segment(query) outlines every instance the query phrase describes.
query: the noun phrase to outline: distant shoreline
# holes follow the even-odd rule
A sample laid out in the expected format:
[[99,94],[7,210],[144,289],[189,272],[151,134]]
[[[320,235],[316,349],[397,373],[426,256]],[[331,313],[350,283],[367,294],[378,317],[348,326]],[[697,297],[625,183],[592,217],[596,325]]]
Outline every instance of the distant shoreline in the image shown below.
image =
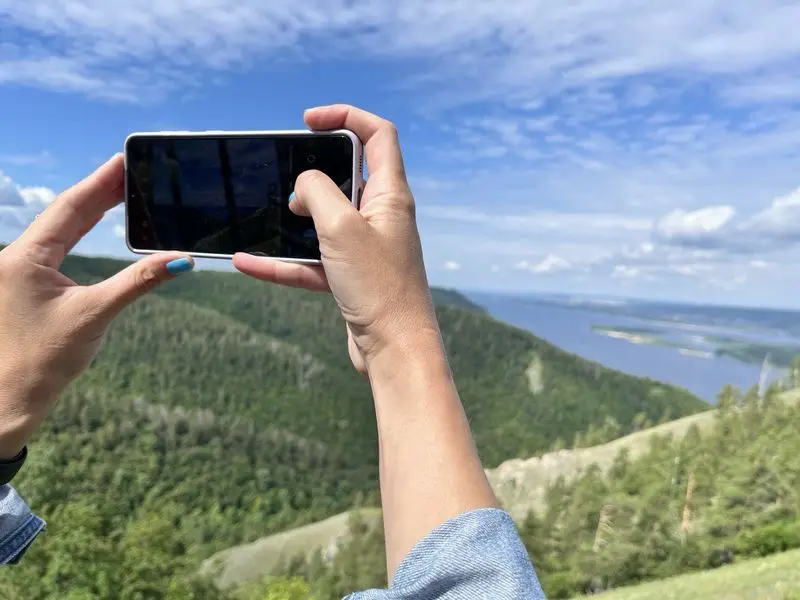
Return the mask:
[[594,333],[640,345],[646,345],[659,346],[673,348],[683,355],[710,360],[716,356],[714,352],[701,350],[689,347],[666,340],[660,337],[661,333],[657,330],[644,327],[635,327],[592,325],[591,329]]
[[713,351],[689,346],[671,341],[663,338],[664,332],[655,328],[596,325],[592,325],[590,330],[594,333],[640,345],[649,345],[675,348],[681,354],[708,360],[717,357],[726,357],[747,364],[759,365],[767,358],[775,368],[788,368],[793,358],[800,353],[800,344],[784,344],[741,340],[725,336],[705,335],[692,336],[693,341],[712,346]]

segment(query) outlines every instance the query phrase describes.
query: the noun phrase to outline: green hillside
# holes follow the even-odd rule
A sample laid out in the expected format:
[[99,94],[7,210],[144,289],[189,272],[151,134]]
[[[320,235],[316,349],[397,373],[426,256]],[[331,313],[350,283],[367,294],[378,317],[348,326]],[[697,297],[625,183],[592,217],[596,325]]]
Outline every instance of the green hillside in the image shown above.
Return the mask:
[[[135,307],[117,326],[121,333],[111,338],[97,364],[96,381],[103,381],[107,372],[121,368],[132,348],[131,335],[137,335],[139,366],[131,367],[150,374],[126,389],[131,393],[151,394],[155,383],[169,404],[200,407],[214,406],[313,438],[376,464],[376,436],[371,397],[367,383],[354,372],[347,356],[340,314],[330,296],[270,286],[237,274],[204,271],[175,280],[157,292],[158,298],[182,301],[155,317],[158,327],[142,327],[148,318],[134,318]],[[483,314],[439,304],[438,314],[455,375],[484,462],[491,467],[511,457],[527,457],[550,447],[559,438],[571,441],[576,434],[613,418],[621,425],[619,435],[632,431],[640,414],[654,422],[666,416],[675,418],[700,411],[708,406],[687,392],[655,382],[634,378],[599,366],[562,351],[528,333],[499,322]],[[71,256],[63,270],[75,279],[85,281],[106,277],[122,268],[122,261]],[[239,346],[238,338],[262,335],[291,346],[303,359],[276,351],[282,363],[254,357],[251,344]],[[183,330],[185,325],[201,339],[207,324],[213,320],[217,325],[205,344],[195,343],[191,352],[178,353],[173,344],[193,335]],[[228,336],[225,348],[218,346],[221,332],[235,320],[240,327]],[[156,365],[152,359],[154,346],[167,353],[169,364]],[[165,393],[165,386],[179,388],[177,395]],[[154,374],[161,372],[169,381],[156,382]],[[458,296],[450,290],[442,298],[452,300]]]
[[757,560],[752,560],[729,566],[713,571],[682,576],[591,596],[592,600],[794,600],[800,600],[800,571],[797,567],[800,562],[800,551],[793,551]]
[[472,312],[488,314],[485,308],[475,303],[456,290],[439,288],[434,288],[432,291],[432,296],[435,303],[439,305],[446,305]]
[[[371,530],[382,527],[382,514],[380,509],[357,509],[336,515],[322,521],[265,537],[250,543],[232,547],[214,555],[202,564],[201,571],[212,576],[219,587],[226,589],[238,587],[245,583],[258,581],[265,576],[280,576],[297,556],[310,560],[319,549],[330,557],[343,546],[352,553],[353,537],[350,533],[353,527],[354,521],[364,523]],[[379,569],[379,575],[384,576],[384,569]]]
[[[17,568],[0,572],[0,598],[59,599],[223,598],[223,593],[196,575],[202,561],[217,551],[325,519],[356,506],[377,506],[377,445],[372,402],[367,383],[354,372],[347,357],[343,324],[330,297],[269,286],[234,273],[198,272],[178,278],[125,312],[113,327],[99,357],[63,398],[32,444],[29,463],[14,483],[50,526]],[[621,434],[642,420],[695,413],[707,405],[682,390],[603,369],[477,312],[439,304],[438,311],[457,380],[487,467],[516,456],[529,456],[592,426],[600,428],[609,414],[619,422]],[[117,272],[126,263],[107,259],[69,257],[63,270],[80,282],[91,282]],[[337,575],[341,587],[362,580]]]

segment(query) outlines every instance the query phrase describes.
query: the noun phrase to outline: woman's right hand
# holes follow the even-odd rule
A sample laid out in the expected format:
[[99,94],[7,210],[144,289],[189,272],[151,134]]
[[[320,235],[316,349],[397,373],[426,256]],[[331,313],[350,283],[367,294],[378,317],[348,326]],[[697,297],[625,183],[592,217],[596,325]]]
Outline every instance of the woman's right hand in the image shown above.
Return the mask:
[[441,341],[423,262],[421,245],[415,218],[415,204],[407,181],[396,129],[390,122],[357,108],[345,105],[334,105],[307,110],[304,116],[307,125],[313,130],[350,129],[363,141],[370,174],[363,194],[359,211],[330,178],[318,171],[308,171],[298,177],[290,207],[295,213],[313,217],[321,248],[322,268],[241,254],[235,255],[233,263],[238,270],[259,279],[283,285],[333,293],[347,324],[350,356],[359,372],[368,373],[372,362],[387,349],[404,352],[416,352],[420,345],[440,347]]

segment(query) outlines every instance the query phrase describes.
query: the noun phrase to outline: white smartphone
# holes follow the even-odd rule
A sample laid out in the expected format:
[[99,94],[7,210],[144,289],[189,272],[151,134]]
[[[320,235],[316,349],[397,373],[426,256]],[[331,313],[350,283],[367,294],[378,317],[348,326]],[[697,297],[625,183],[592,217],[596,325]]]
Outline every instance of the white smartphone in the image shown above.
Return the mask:
[[126,241],[131,252],[143,254],[174,250],[205,258],[231,258],[235,252],[244,252],[293,262],[320,263],[320,248],[312,219],[293,214],[287,205],[297,177],[303,170],[316,169],[326,173],[355,205],[359,205],[364,184],[362,143],[356,134],[348,130],[318,131],[182,131],[133,133],[124,141]]

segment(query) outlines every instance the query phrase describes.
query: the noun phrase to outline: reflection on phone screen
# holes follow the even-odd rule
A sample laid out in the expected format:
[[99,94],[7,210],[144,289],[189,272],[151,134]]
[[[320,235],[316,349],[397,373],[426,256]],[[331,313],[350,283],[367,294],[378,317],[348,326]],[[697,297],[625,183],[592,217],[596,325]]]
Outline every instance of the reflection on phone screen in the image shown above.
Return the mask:
[[279,257],[319,259],[319,246],[311,218],[295,216],[288,208],[288,199],[298,175],[308,169],[318,169],[330,176],[348,198],[352,198],[353,144],[346,135],[325,136],[233,137],[132,137],[128,143],[128,227],[131,246],[144,250],[178,250],[198,253],[228,255],[241,251]]

